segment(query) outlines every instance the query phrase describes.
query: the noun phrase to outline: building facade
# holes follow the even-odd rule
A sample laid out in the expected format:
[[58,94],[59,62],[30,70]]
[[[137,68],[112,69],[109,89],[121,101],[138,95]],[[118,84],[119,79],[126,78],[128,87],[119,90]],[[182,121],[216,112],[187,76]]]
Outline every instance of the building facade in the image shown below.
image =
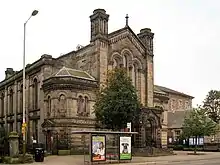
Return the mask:
[[187,111],[192,109],[192,101],[194,97],[187,94],[185,94],[169,88],[156,85],[155,84],[155,88],[157,88],[166,93],[168,98],[169,98],[166,106],[168,110],[166,115],[167,119],[168,138],[168,143],[172,143],[178,139],[182,132],[182,126],[184,121],[184,117],[185,117]]
[[[152,139],[158,146],[167,147],[168,114],[170,105],[169,95],[157,86],[154,86],[154,64],[153,41],[154,35],[149,28],[142,29],[137,36],[128,25],[128,18],[126,18],[126,23],[125,27],[111,33],[108,32],[108,22],[109,16],[104,9],[96,9],[90,17],[91,25],[91,34],[90,43],[86,46],[80,46],[76,50],[54,59],[51,55],[42,55],[40,59],[33,63],[26,66],[26,84],[22,84],[22,71],[15,71],[9,67],[5,72],[5,78],[0,84],[0,113],[0,122],[2,126],[5,126],[8,131],[14,131],[21,132],[22,118],[22,93],[25,92],[26,98],[25,106],[28,129],[27,133],[29,144],[33,138],[41,143],[45,143],[50,144],[52,133],[56,132],[60,134],[77,130],[95,130],[95,117],[93,113],[93,107],[96,98],[95,91],[105,82],[107,71],[117,67],[123,67],[127,70],[127,74],[131,77],[133,84],[137,89],[139,98],[143,107],[141,121],[136,131],[140,132],[136,139],[141,144],[145,144],[147,137]],[[22,91],[22,85],[25,85],[25,91]]]

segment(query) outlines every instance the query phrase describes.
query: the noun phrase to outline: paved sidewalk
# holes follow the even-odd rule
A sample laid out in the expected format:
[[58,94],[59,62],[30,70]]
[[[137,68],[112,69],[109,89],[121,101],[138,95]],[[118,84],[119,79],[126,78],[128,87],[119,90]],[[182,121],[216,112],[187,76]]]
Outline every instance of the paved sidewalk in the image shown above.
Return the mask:
[[[174,164],[180,162],[189,161],[208,160],[220,158],[220,153],[218,152],[206,152],[205,155],[188,155],[186,154],[190,152],[177,152],[176,151],[177,155],[168,156],[152,157],[133,157],[133,159],[131,163],[124,163],[120,165],[154,165],[174,163]],[[50,156],[46,157],[44,162],[42,163],[36,163],[35,161],[34,165],[46,164],[47,165],[84,165],[84,156],[79,155],[72,155],[70,156]]]

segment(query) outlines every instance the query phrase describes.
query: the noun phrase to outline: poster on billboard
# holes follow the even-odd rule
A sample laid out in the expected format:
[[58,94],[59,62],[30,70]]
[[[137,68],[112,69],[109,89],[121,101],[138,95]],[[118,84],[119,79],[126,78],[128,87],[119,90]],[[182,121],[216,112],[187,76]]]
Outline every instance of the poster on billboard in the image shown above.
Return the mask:
[[200,146],[204,145],[204,137],[199,137],[199,139],[198,137],[196,142],[196,139],[197,138],[189,138],[189,145],[192,146],[196,144],[197,142],[197,145],[202,145]]
[[129,137],[121,136],[119,140],[120,143],[118,144],[120,144],[119,149],[119,156],[120,160],[130,160],[132,159],[131,144],[131,137]]
[[91,148],[92,152],[90,153],[92,153],[91,158],[92,162],[99,161],[106,161],[106,152],[105,148],[106,142],[106,137],[103,135],[92,135],[91,140],[92,147]]

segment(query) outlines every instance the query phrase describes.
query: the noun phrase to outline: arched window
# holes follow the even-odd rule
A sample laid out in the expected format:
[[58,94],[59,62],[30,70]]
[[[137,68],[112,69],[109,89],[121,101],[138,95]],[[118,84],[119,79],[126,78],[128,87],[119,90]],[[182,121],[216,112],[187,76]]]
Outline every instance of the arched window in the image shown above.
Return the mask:
[[2,93],[1,96],[1,115],[3,118],[4,114],[4,93]]
[[88,107],[89,109],[88,104],[88,97],[86,95],[84,98],[84,111],[86,115],[89,113],[89,110]]
[[33,107],[35,110],[38,109],[38,82],[36,78],[35,78],[33,82]]
[[117,66],[118,65],[116,60],[114,58],[113,61],[113,68],[116,68]]
[[81,95],[78,97],[77,104],[78,104],[77,107],[77,114],[82,115],[84,111],[84,106],[83,108],[84,101],[83,97]]
[[24,111],[23,110],[23,83],[20,87],[20,112]]
[[134,86],[137,87],[138,82],[137,84],[138,80],[138,69],[136,64],[134,64],[133,68],[134,66],[134,81],[133,79],[134,83]]
[[124,66],[124,67],[127,71],[128,67],[128,62],[127,55],[125,55],[123,56],[124,60],[123,58]]
[[51,113],[51,98],[52,97],[48,96],[47,103],[47,116],[49,117]]
[[13,114],[13,90],[11,88],[9,98],[9,113],[12,114]]
[[66,114],[67,108],[67,104],[65,95],[61,94],[59,98],[59,112],[62,117],[64,117]]

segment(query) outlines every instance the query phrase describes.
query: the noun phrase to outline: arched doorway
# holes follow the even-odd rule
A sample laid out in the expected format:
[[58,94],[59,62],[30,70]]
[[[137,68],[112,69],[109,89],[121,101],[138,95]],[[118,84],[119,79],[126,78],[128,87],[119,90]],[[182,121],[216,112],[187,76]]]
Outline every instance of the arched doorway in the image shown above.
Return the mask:
[[151,146],[156,147],[157,131],[157,125],[155,119],[151,118],[149,119],[147,119],[145,125],[145,138],[146,146]]

